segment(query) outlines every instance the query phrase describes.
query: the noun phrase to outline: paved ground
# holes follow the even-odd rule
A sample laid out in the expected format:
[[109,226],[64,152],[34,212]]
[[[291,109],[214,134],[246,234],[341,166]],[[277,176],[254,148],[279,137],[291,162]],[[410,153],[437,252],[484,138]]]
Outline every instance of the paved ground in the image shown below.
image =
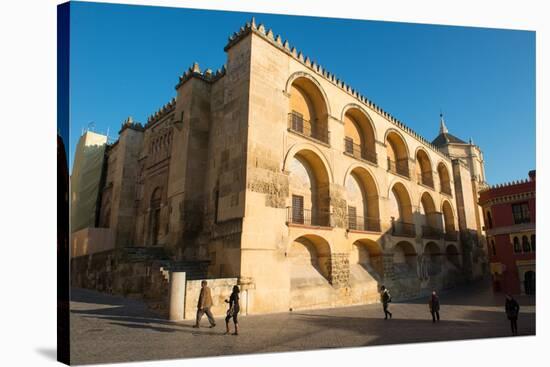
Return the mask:
[[[203,318],[204,328],[193,329],[190,321],[174,323],[160,319],[148,311],[141,302],[79,289],[72,289],[71,316],[71,361],[76,364],[101,363],[253,353],[258,353],[375,345],[510,336],[509,325],[503,311],[503,296],[493,296],[486,282],[476,284],[440,294],[442,322],[433,324],[424,299],[415,301],[391,304],[390,308],[394,316],[392,320],[384,320],[380,304],[310,311],[298,311],[278,314],[245,316],[240,317],[240,336],[223,335],[225,329],[223,319],[219,319],[215,329],[206,328],[207,320]],[[534,297],[520,297],[519,335],[535,335],[535,314]]]

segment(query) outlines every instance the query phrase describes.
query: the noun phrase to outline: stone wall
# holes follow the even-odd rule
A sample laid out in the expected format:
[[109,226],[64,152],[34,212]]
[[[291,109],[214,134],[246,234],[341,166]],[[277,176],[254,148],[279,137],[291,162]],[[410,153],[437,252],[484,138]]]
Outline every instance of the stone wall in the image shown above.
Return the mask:
[[84,228],[71,234],[71,257],[78,257],[114,249],[115,243],[114,232],[109,228]]
[[[228,304],[223,301],[228,300],[232,292],[233,286],[237,285],[238,279],[236,278],[222,278],[220,279],[206,279],[211,290],[213,305],[211,309],[214,317],[224,317],[228,308]],[[196,319],[197,305],[200,293],[202,280],[186,281],[186,292],[184,314],[184,318],[188,320],[192,320]],[[247,314],[247,291],[245,290],[240,292],[240,314]],[[204,319],[205,315],[202,322],[205,323]]]
[[331,283],[335,288],[348,287],[349,285],[350,279],[350,273],[349,254],[345,253],[333,253],[330,258],[330,273]]

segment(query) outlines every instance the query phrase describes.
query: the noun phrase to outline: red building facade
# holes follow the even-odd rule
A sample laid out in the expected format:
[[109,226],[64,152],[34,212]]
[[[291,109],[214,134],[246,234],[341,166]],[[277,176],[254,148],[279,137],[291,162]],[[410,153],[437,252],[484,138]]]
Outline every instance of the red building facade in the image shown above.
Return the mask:
[[530,171],[528,180],[493,186],[486,190],[481,192],[479,202],[483,210],[489,258],[494,291],[515,294],[535,294],[535,287],[536,269],[535,264],[536,242],[536,171]]

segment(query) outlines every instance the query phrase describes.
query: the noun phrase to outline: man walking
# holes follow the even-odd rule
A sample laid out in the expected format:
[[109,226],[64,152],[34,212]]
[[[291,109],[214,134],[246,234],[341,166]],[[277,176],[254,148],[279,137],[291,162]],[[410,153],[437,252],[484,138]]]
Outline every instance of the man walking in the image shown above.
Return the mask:
[[206,314],[210,323],[211,328],[216,326],[215,320],[210,310],[213,303],[212,301],[211,292],[210,288],[207,285],[207,281],[203,280],[201,283],[201,289],[197,307],[196,324],[192,327],[196,328],[200,328],[200,321],[203,315],[203,314],[207,313]]
[[435,323],[437,318],[438,323],[440,321],[440,317],[439,313],[440,305],[439,298],[437,295],[435,290],[434,289],[428,303],[429,305],[429,309],[432,316],[433,323]]
[[383,319],[387,320],[389,314],[390,319],[392,318],[392,314],[388,309],[388,305],[390,301],[391,303],[391,296],[389,292],[383,284],[381,287],[381,301],[383,305],[384,315],[385,313],[385,318]]
[[514,336],[518,335],[517,326],[517,320],[519,312],[520,307],[518,303],[510,294],[506,294],[505,310],[508,318],[510,320],[512,333]]

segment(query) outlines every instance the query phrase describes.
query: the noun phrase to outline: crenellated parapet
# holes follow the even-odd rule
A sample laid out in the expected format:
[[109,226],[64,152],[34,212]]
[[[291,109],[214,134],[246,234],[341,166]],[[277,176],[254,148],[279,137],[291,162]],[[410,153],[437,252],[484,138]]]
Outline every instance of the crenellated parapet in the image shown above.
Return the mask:
[[509,188],[518,185],[525,184],[531,182],[533,182],[528,179],[525,179],[521,180],[516,180],[503,183],[496,184],[494,185],[487,186],[481,191],[485,191],[495,189]]
[[267,29],[265,25],[261,24],[257,25],[254,16],[250,21],[240,28],[238,32],[234,32],[228,39],[228,42],[224,49],[225,52],[238,43],[248,35],[253,33],[259,36],[304,65],[365,105],[407,133],[446,158],[450,158],[448,154],[409,127],[401,121],[360,93],[355,89],[314,61],[310,57],[305,55],[295,47],[290,45],[288,40],[283,40],[280,35],[275,35],[272,29]]
[[170,113],[175,110],[176,104],[176,99],[172,98],[168,103],[164,105],[152,115],[147,117],[147,122],[146,126],[149,126],[154,123],[158,121]]
[[208,82],[212,83],[216,81],[225,75],[226,69],[225,64],[219,69],[214,72],[210,69],[206,69],[203,73],[200,68],[199,64],[195,61],[192,66],[191,66],[179,77],[179,81],[175,88],[176,90],[183,84],[190,79],[194,77],[202,80]]
[[137,122],[134,122],[132,117],[130,116],[122,123],[121,128],[117,134],[121,134],[124,130],[128,129],[132,129],[138,131],[144,131],[144,127],[141,123]]

